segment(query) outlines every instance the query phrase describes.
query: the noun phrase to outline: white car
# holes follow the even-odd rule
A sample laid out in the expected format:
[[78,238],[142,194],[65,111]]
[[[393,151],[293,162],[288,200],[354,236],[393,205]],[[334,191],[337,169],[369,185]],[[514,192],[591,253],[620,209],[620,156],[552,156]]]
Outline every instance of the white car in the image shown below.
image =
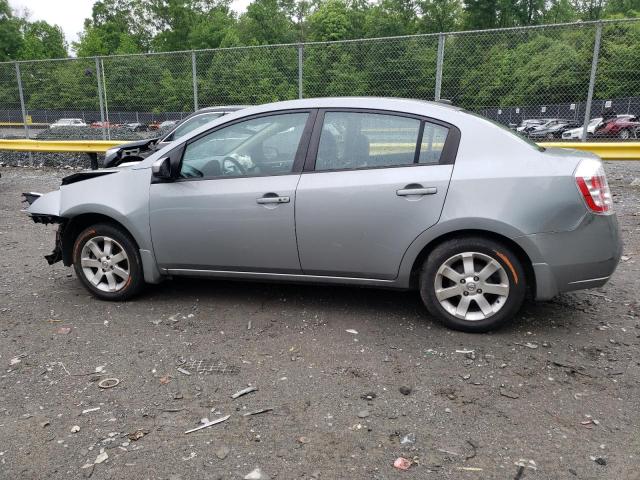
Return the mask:
[[86,127],[88,124],[81,119],[77,118],[62,118],[50,125],[50,128],[66,127],[70,126],[81,127]]

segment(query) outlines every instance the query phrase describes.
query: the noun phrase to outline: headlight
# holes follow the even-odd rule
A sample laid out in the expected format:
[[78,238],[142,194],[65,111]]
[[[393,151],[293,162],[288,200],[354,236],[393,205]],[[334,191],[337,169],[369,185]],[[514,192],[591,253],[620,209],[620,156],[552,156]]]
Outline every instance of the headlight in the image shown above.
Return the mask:
[[120,149],[120,147],[115,147],[108,149],[105,153],[105,157],[110,157],[116,155]]

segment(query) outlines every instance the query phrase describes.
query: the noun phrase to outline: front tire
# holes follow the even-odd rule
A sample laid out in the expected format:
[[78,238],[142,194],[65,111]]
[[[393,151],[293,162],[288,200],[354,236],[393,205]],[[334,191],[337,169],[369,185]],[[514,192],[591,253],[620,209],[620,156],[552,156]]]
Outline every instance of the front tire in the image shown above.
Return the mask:
[[526,282],[524,269],[519,259],[511,250],[501,243],[481,237],[464,237],[446,241],[435,248],[424,263],[420,278],[420,295],[428,310],[439,322],[452,329],[470,332],[485,332],[499,328],[512,319],[523,303],[526,291]]
[[100,299],[114,301],[122,301],[130,298],[139,293],[144,284],[142,266],[138,249],[133,240],[128,233],[117,227],[109,224],[96,224],[85,229],[76,238],[73,249],[73,258],[74,268],[78,277],[89,292]]

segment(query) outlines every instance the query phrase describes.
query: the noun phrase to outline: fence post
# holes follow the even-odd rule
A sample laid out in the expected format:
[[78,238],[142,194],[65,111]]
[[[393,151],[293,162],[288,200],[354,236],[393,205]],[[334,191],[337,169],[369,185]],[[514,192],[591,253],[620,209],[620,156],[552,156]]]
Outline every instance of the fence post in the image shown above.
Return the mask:
[[198,111],[198,93],[197,78],[196,55],[195,51],[192,51],[192,75],[194,103],[194,111]]
[[103,95],[102,82],[101,71],[99,57],[95,57],[96,74],[98,91],[99,99],[99,103],[101,122],[101,127],[103,140],[106,140],[106,130],[105,123],[104,104]]
[[19,98],[20,102],[24,129],[26,139],[30,138],[29,133],[29,129],[27,123],[27,113],[25,104],[24,100],[23,89],[21,80],[21,76],[20,67],[18,62],[15,63],[16,77],[18,86]]
[[299,44],[298,47],[298,98],[301,99],[303,98],[303,44]]
[[585,109],[585,113],[583,125],[582,142],[586,142],[588,133],[587,128],[590,120],[593,97],[598,63],[602,32],[602,24],[600,21],[596,27],[594,46],[590,78],[588,93]]
[[437,54],[436,73],[435,95],[434,98],[436,101],[440,100],[441,94],[443,62],[444,56],[444,50],[445,36],[443,33],[439,33],[438,40]]

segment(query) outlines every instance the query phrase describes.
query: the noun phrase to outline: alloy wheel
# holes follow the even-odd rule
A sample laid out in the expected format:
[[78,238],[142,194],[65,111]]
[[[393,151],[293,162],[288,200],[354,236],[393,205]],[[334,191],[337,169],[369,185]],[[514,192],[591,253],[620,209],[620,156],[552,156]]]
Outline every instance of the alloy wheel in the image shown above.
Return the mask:
[[126,286],[130,277],[130,265],[128,256],[121,244],[112,238],[105,236],[97,236],[88,240],[84,245],[81,252],[81,263],[82,271],[86,278],[93,286],[102,291],[109,292],[117,292]]
[[434,284],[436,297],[442,308],[452,315],[463,320],[472,321],[484,320],[494,315],[503,308],[506,303],[509,293],[509,279],[506,271],[498,261],[486,254],[475,252],[464,252],[455,255],[446,260],[437,271]]

